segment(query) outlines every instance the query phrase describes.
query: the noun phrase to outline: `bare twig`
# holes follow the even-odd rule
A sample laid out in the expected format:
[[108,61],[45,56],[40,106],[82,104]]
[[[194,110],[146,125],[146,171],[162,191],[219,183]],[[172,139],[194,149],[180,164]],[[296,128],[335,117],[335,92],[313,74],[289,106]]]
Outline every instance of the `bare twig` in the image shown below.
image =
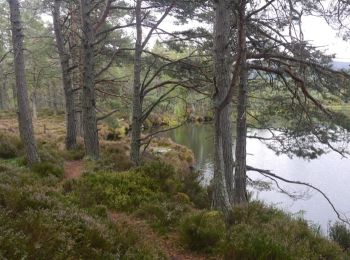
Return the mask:
[[264,176],[268,176],[282,181],[288,183],[306,186],[316,191],[321,194],[332,208],[336,215],[339,220],[349,225],[350,225],[350,221],[349,220],[345,215],[340,213],[336,208],[335,206],[328,196],[321,190],[313,185],[310,184],[305,182],[288,180],[288,179],[279,176],[275,174],[268,170],[261,169],[249,166],[246,167],[248,171],[254,171],[259,173],[263,175]]

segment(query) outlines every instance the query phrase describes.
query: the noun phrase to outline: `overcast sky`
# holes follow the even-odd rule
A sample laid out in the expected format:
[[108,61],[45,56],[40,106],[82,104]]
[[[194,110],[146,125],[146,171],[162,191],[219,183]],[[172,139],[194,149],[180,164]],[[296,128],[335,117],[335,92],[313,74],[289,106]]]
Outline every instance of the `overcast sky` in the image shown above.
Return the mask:
[[303,27],[305,40],[309,41],[315,46],[319,46],[329,54],[335,53],[337,60],[344,61],[350,61],[350,41],[348,42],[343,41],[340,37],[337,37],[337,32],[330,27],[322,18],[312,17],[303,17],[302,23]]

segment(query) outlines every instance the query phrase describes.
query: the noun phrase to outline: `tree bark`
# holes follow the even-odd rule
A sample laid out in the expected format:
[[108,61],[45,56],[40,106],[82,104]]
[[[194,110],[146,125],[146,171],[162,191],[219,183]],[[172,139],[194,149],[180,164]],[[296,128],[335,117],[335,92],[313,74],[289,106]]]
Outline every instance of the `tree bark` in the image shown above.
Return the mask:
[[34,89],[33,93],[32,91],[31,100],[30,98],[32,105],[32,118],[34,121],[34,122],[36,121],[38,117],[37,106],[37,99],[36,90]]
[[54,30],[55,33],[56,43],[59,55],[61,67],[62,77],[62,81],[64,92],[65,99],[66,121],[66,134],[65,145],[67,150],[74,149],[76,146],[76,125],[75,110],[74,93],[73,89],[71,76],[69,70],[69,64],[70,56],[66,49],[64,45],[64,39],[60,22],[60,8],[61,0],[55,0],[53,10],[52,10]]
[[76,128],[76,132],[78,137],[83,137],[82,112],[82,76],[83,72],[81,59],[82,55],[80,46],[79,41],[79,20],[78,15],[76,10],[77,8],[76,4],[73,2],[69,5],[71,16],[71,34],[69,37],[69,50],[71,54],[72,58],[72,65],[76,67],[72,72],[73,87],[75,94],[75,108]]
[[92,0],[81,0],[80,3],[81,7],[82,35],[83,59],[83,68],[84,66],[82,82],[83,86],[82,97],[82,112],[83,122],[84,142],[87,156],[94,160],[99,159],[99,144],[97,124],[96,111],[95,85],[94,68],[94,42],[95,38],[94,34],[93,23],[90,16],[93,5]]
[[57,94],[56,89],[57,89],[56,85],[54,81],[50,81],[48,84],[48,88],[49,94],[48,94],[50,98],[49,107],[54,111],[54,115],[58,115],[59,110],[58,106],[59,100],[58,101],[59,96]]
[[234,203],[237,205],[244,205],[248,202],[246,184],[246,150],[247,128],[247,121],[246,123],[247,113],[247,65],[246,58],[247,54],[246,37],[245,9],[245,0],[240,3],[239,11],[238,26],[240,35],[239,36],[238,48],[240,52],[241,57],[240,72],[240,80],[238,93],[237,102],[236,137],[235,166],[234,185]]
[[141,67],[142,45],[142,27],[141,23],[142,21],[141,12],[141,8],[142,0],[137,0],[136,5],[135,11],[136,19],[136,38],[134,58],[134,72],[133,95],[133,99],[132,122],[131,145],[131,151],[130,155],[132,162],[137,166],[140,162],[140,148],[141,130],[142,124],[141,120],[142,114],[141,86]]
[[8,105],[8,92],[7,94],[8,88],[8,78],[6,74],[4,73],[3,68],[0,63],[0,73],[2,81],[0,89],[0,110],[6,110],[9,108]]
[[230,102],[222,110],[220,107],[228,92],[230,87],[230,50],[229,45],[230,23],[230,1],[224,0],[215,1],[214,47],[214,62],[215,84],[215,93],[213,97],[214,109],[214,176],[213,183],[214,187],[213,194],[213,208],[221,211],[227,216],[232,206],[233,194],[233,166],[232,143],[232,136],[231,107]]
[[17,94],[16,83],[11,83],[12,91],[13,107],[15,111],[18,107],[17,100]]
[[16,86],[18,109],[18,113],[19,129],[21,138],[25,146],[27,159],[30,166],[40,161],[40,158],[37,149],[34,133],[32,119],[30,113],[29,100],[26,82],[25,71],[24,59],[23,52],[23,36],[20,13],[19,4],[18,0],[8,0],[10,8],[10,17],[12,34],[12,38],[14,57],[14,67],[16,79]]

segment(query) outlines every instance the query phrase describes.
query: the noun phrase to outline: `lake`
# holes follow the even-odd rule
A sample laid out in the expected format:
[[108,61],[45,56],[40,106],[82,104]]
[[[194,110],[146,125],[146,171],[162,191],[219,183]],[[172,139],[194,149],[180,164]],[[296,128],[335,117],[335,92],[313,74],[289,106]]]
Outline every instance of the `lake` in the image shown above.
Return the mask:
[[[247,164],[253,167],[270,170],[274,173],[282,177],[292,180],[296,180],[309,183],[321,189],[332,201],[338,210],[350,217],[350,158],[342,158],[337,152],[330,152],[310,161],[300,158],[291,158],[286,155],[282,155],[278,156],[263,143],[256,139],[248,139],[247,144]],[[280,182],[280,186],[289,191],[307,195],[303,199],[293,200],[288,196],[277,191],[277,187],[270,191],[261,191],[253,190],[253,198],[263,200],[293,214],[301,215],[307,220],[321,226],[322,230],[326,233],[329,221],[334,221],[338,218],[328,203],[319,193],[299,185],[287,184]],[[186,146],[194,152],[196,161],[196,168],[202,172],[202,185],[208,185],[213,175],[213,128],[211,124],[189,124],[168,132],[167,134],[173,141]],[[270,181],[258,173],[250,172],[247,175],[254,180],[261,180]],[[261,136],[265,136],[268,134],[262,130],[249,130]]]

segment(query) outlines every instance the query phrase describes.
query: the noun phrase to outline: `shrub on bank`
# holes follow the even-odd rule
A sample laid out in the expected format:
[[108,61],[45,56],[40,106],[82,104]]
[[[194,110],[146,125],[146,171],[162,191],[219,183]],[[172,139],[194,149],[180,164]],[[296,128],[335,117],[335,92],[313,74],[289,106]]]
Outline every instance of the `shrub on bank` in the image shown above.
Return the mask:
[[[67,192],[71,193],[71,198],[82,206],[88,208],[94,205],[106,205],[108,208],[118,210],[134,213],[138,216],[149,221],[156,230],[162,233],[166,232],[177,227],[180,221],[182,216],[189,212],[194,206],[194,202],[203,198],[204,191],[197,187],[198,183],[193,179],[189,179],[185,182],[179,178],[179,174],[175,171],[173,167],[158,161],[134,169],[127,172],[107,172],[91,173],[76,181],[67,183],[64,187]],[[195,189],[188,195],[186,192],[191,190],[191,180]]]
[[337,222],[332,225],[332,226],[329,227],[329,235],[331,239],[339,244],[343,249],[344,250],[350,253],[350,231],[346,226],[345,224],[339,222]]
[[207,253],[212,253],[218,250],[225,237],[226,227],[222,216],[219,212],[211,211],[207,212],[203,211],[204,212],[195,213],[185,218],[182,222],[180,226],[180,238],[183,244],[188,248],[194,251],[199,251]]
[[[25,258],[36,259],[60,258],[89,259],[156,259],[160,257],[158,253],[139,245],[138,240],[140,236],[131,232],[125,227],[111,225],[108,221],[108,211],[114,209],[134,213],[138,216],[149,221],[154,228],[161,232],[178,231],[185,246],[192,250],[223,256],[227,259],[350,259],[339,246],[323,237],[309,227],[305,221],[294,219],[281,211],[258,202],[251,202],[247,208],[236,208],[233,212],[233,225],[225,227],[222,216],[216,212],[204,211],[198,212],[198,208],[209,208],[210,201],[207,193],[199,184],[197,174],[186,174],[170,166],[160,162],[154,162],[126,172],[103,172],[95,172],[85,175],[80,179],[67,181],[61,186],[60,180],[54,176],[61,176],[61,172],[54,173],[57,166],[62,171],[63,154],[56,150],[56,146],[42,142],[38,145],[44,161],[32,168],[38,175],[19,165],[20,157],[0,161],[0,258],[17,259]],[[334,227],[331,238],[347,249],[347,234],[342,228]],[[119,157],[110,157],[109,162]],[[112,148],[108,152],[118,152]]]
[[235,208],[233,212],[234,224],[230,226],[228,235],[223,252],[227,259],[346,259],[339,246],[323,237],[313,229],[308,226],[307,222],[301,219],[295,219],[282,211],[272,207],[267,206],[260,202],[252,202],[247,207],[241,208],[242,207]]

